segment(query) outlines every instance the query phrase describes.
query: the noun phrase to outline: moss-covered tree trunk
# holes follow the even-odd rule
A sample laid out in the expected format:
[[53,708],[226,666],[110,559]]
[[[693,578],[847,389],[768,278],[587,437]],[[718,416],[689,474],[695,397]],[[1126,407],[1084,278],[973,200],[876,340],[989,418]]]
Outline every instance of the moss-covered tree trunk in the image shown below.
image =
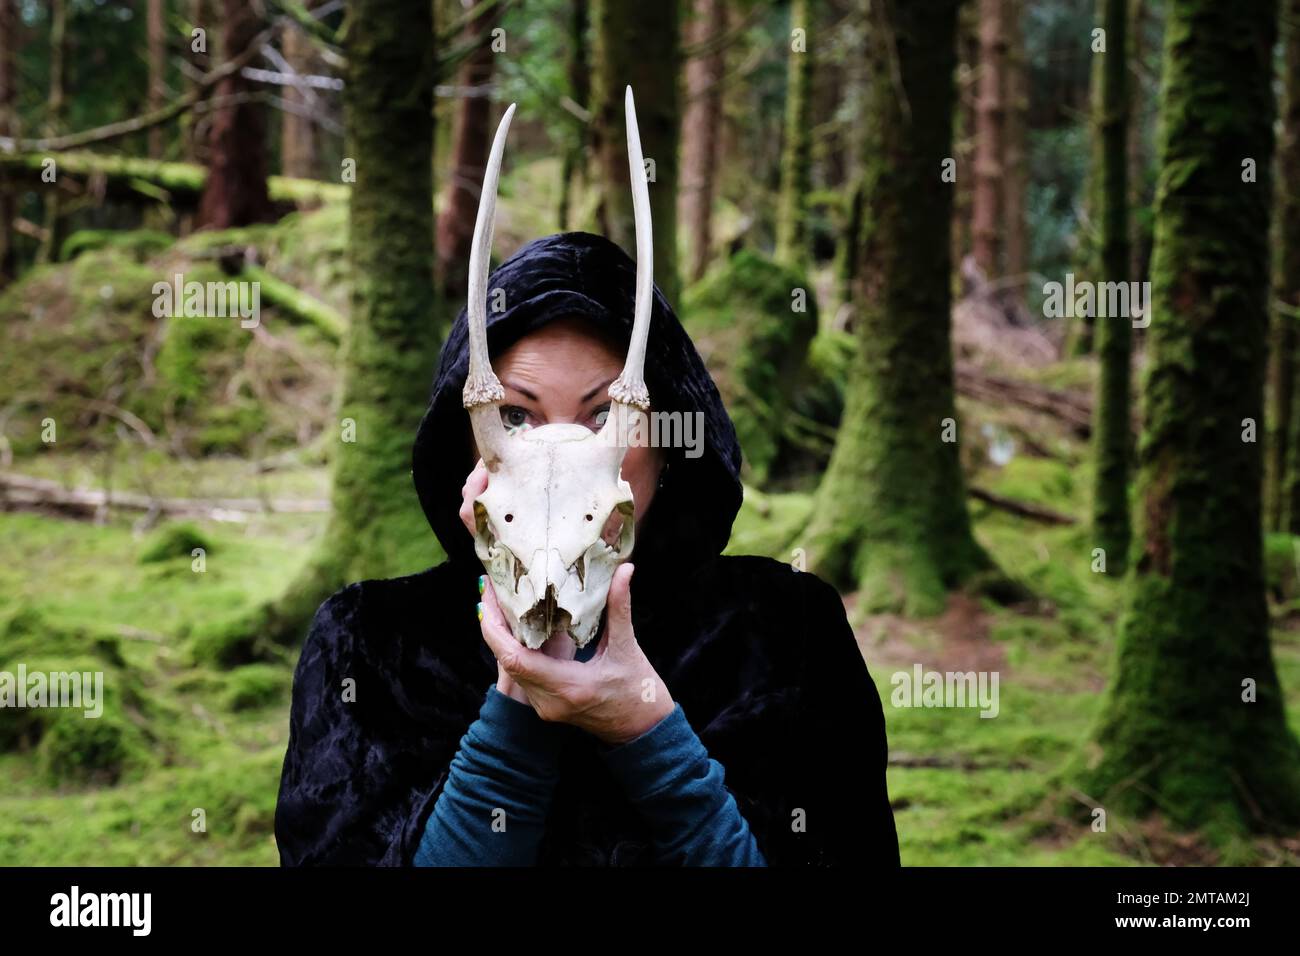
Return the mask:
[[447,330],[438,323],[435,303],[432,156],[434,125],[432,109],[435,55],[432,5],[425,0],[353,0],[349,7],[346,40],[348,67],[344,97],[348,158],[355,161],[355,183],[351,190],[349,244],[353,286],[350,326],[344,342],[329,524],[315,554],[281,600],[237,621],[199,634],[195,656],[227,665],[257,655],[263,640],[289,643],[302,637],[302,629],[321,600],[348,582],[413,572],[437,563],[443,555],[421,511],[411,479],[411,452],[416,430],[426,408],[438,352]]
[[1300,398],[1300,391],[1295,388],[1296,351],[1300,344],[1300,246],[1300,0],[1285,0],[1283,5],[1284,53],[1284,90],[1282,136],[1278,151],[1279,169],[1274,297],[1277,305],[1273,316],[1278,373],[1274,380],[1275,396],[1275,435],[1282,439],[1275,445],[1274,470],[1281,478],[1275,498],[1275,527],[1300,534],[1300,409],[1293,407]]
[[1270,644],[1261,541],[1262,448],[1248,429],[1262,420],[1268,309],[1274,103],[1272,69],[1278,10],[1277,0],[1169,0],[1166,27],[1151,325],[1148,336],[1150,364],[1144,383],[1145,426],[1139,453],[1140,510],[1114,676],[1096,738],[1100,752],[1082,788],[1113,813],[1160,811],[1177,826],[1195,826],[1214,837],[1300,822],[1300,745],[1289,732]]
[[791,7],[783,145],[777,224],[776,257],[778,261],[800,270],[807,266],[808,253],[807,202],[811,184],[811,103],[813,63],[811,18],[809,0],[792,0]]
[[680,125],[679,79],[680,65],[678,6],[676,2],[628,3],[617,0],[593,0],[595,34],[592,135],[599,192],[598,229],[634,257],[635,237],[624,118],[624,92],[627,84],[633,87],[644,157],[652,175],[649,185],[654,236],[654,279],[670,301],[676,303],[679,286],[676,243],[676,214]]
[[[66,0],[49,0],[50,27],[49,76],[45,129],[47,137],[61,133],[66,109],[66,86],[67,9]],[[62,242],[63,225],[62,216],[61,185],[57,180],[44,185],[44,233],[38,249],[37,260],[42,263],[56,261]]]
[[[1094,547],[1104,550],[1107,573],[1123,573],[1130,536],[1128,497],[1130,436],[1131,318],[1122,315],[1105,317],[1095,325],[1095,341],[1099,361],[1093,427],[1094,476],[1092,521]],[[1130,278],[1128,195],[1128,72],[1126,37],[1128,22],[1126,0],[1098,0],[1100,19],[1107,33],[1107,52],[1102,54],[1104,67],[1101,98],[1093,106],[1098,113],[1093,126],[1102,139],[1100,149],[1093,152],[1103,160],[1099,174],[1101,207],[1101,281],[1126,283]]]
[[816,513],[800,544],[806,548],[812,569],[843,589],[861,585],[864,609],[898,608],[917,614],[942,610],[947,593],[992,566],[974,539],[965,505],[956,422],[950,332],[952,187],[941,179],[944,159],[951,157],[957,0],[910,0],[905,4],[874,0],[868,25],[870,66],[867,140],[862,158],[867,208],[860,237],[854,332],[858,344],[846,392],[845,407],[834,451],[817,494]]

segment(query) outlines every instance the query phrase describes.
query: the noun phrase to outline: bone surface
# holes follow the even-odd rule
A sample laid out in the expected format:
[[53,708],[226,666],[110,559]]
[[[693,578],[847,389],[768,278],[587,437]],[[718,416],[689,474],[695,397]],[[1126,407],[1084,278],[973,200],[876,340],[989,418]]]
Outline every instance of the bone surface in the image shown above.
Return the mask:
[[[475,499],[475,549],[493,583],[496,596],[515,637],[530,648],[539,649],[553,634],[567,633],[581,649],[598,633],[614,570],[631,556],[635,538],[633,491],[621,472],[635,418],[650,406],[644,378],[644,363],[653,293],[652,237],[648,191],[631,87],[624,96],[637,242],[637,270],[633,328],[623,371],[609,387],[610,415],[599,433],[575,424],[551,424],[508,434],[499,415],[505,393],[490,363],[486,334],[486,299],[497,190],[507,131],[516,106],[507,108],[496,134],[486,169],[470,257],[467,312],[470,358],[463,403],[470,415],[475,441],[489,473],[487,489]],[[611,547],[601,535],[612,515],[622,519],[619,538]]]

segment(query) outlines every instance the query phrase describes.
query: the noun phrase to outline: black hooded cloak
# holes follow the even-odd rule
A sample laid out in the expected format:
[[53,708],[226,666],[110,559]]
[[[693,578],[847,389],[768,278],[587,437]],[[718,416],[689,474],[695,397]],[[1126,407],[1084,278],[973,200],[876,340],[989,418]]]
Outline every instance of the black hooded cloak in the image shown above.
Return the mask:
[[[770,865],[899,864],[899,850],[886,784],[887,749],[882,707],[836,591],[817,577],[766,557],[721,557],[742,498],[738,442],[713,380],[659,288],[655,288],[645,372],[653,409],[704,414],[703,455],[688,459],[682,449],[667,449],[669,467],[633,550],[632,620],[637,640],[710,754],[725,769],[725,781]],[[432,398],[414,441],[413,478],[419,501],[449,560],[417,575],[351,584],[325,601],[316,614],[295,671],[289,739],[274,819],[282,865],[410,865],[463,734],[475,719],[498,670],[474,615],[481,567],[458,513],[470,461],[469,424],[460,399],[468,365],[466,313],[461,311],[442,352]],[[497,356],[523,335],[555,318],[582,316],[625,345],[632,327],[635,264],[618,246],[600,236],[572,232],[531,241],[492,274],[488,289],[504,291],[505,311],[488,312],[489,352]],[[653,865],[651,836],[594,751],[595,737],[568,725],[559,781],[539,852],[539,865]],[[344,701],[343,686],[353,678],[356,700]]]

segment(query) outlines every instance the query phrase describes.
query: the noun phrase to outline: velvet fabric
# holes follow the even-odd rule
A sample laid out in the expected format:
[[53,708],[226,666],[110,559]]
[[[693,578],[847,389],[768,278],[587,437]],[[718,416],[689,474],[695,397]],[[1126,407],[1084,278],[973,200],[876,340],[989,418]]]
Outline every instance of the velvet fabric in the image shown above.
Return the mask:
[[[725,780],[769,865],[898,865],[898,843],[886,786],[887,751],[882,706],[835,589],[811,574],[764,557],[721,556],[741,501],[740,454],[734,430],[704,363],[657,287],[647,348],[646,377],[653,409],[703,415],[704,454],[693,458],[668,448],[669,467],[635,544],[632,607],[636,638],[709,753],[725,770]],[[476,622],[477,578],[483,571],[457,513],[471,462],[469,422],[460,400],[468,363],[466,314],[462,310],[443,350],[431,400],[415,439],[412,477],[422,508],[449,558],[434,568],[406,577],[353,583],[323,602],[312,623],[295,672],[289,738],[276,811],[275,831],[282,865],[410,865],[459,744],[496,677],[496,665]],[[494,271],[489,280],[488,340],[492,356],[551,319],[580,315],[625,347],[631,331],[635,264],[618,246],[596,235],[569,233],[532,241]],[[558,783],[539,854],[539,865],[648,865],[654,862],[653,837],[598,757],[599,741],[575,727],[567,727]],[[349,678],[356,697],[344,699]]]

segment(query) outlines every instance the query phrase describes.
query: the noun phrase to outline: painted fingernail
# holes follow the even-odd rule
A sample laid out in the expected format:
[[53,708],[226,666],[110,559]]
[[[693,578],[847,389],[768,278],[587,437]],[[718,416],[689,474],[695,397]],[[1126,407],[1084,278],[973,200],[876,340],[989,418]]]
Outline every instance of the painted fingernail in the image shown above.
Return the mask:
[[483,608],[483,604],[481,602],[476,605],[477,618],[479,622],[482,622],[484,614]]
[[486,579],[486,575],[479,575],[478,582],[478,592],[481,596],[485,591]]

